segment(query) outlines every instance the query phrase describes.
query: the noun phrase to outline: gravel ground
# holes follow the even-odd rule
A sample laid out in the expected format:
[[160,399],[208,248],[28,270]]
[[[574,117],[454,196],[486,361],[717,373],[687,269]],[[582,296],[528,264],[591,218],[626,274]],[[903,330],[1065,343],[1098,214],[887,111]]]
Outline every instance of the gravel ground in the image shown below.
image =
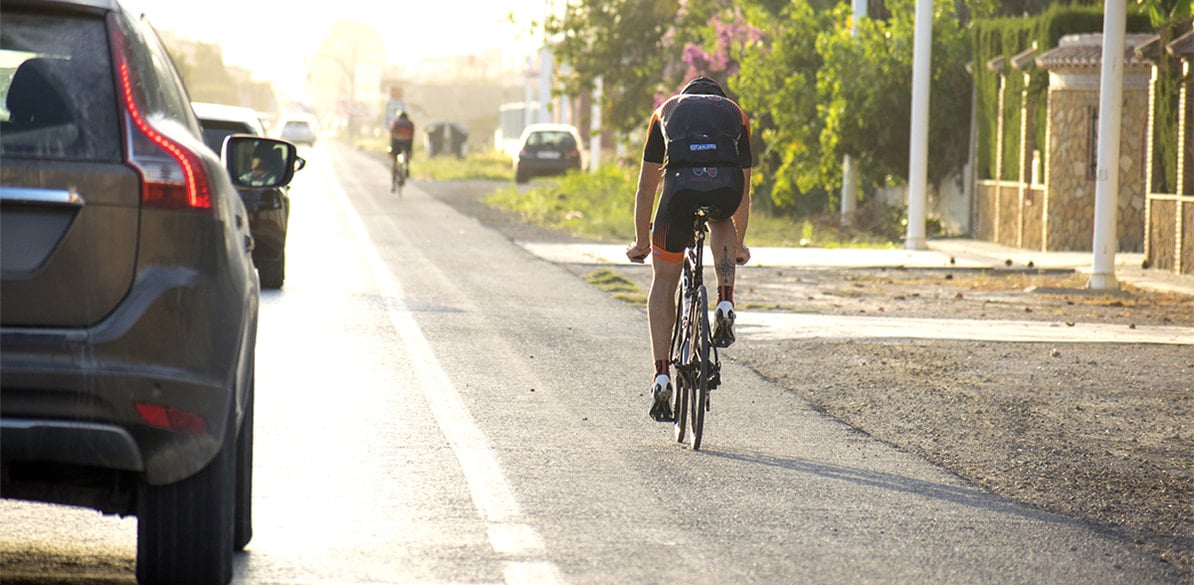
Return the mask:
[[[1194,583],[1194,369],[1194,347],[1142,344],[1046,344],[939,341],[839,341],[809,340],[757,343],[744,339],[727,355],[866,434],[919,455],[996,494],[1083,520],[1145,549],[1178,569],[1183,583]],[[1027,320],[1194,327],[1194,297],[1149,292],[1125,286],[1122,296],[1090,295],[1081,290],[1086,277],[1063,271],[986,270],[847,270],[748,268],[740,269],[735,301],[743,309],[799,311],[829,315],[874,315]],[[418,184],[440,199],[518,241],[568,241],[571,237],[529,226],[484,205],[482,197],[499,183],[477,181]],[[651,273],[638,267],[620,266],[614,270],[645,289]],[[590,266],[570,266],[578,275],[594,269]]]

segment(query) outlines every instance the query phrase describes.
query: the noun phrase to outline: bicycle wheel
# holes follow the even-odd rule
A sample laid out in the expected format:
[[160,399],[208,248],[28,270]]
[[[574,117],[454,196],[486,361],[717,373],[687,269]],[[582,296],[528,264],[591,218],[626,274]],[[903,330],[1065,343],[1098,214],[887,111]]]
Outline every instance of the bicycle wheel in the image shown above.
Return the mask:
[[689,399],[688,390],[691,385],[685,372],[677,367],[675,374],[673,387],[672,405],[674,420],[674,436],[677,442],[683,443],[687,438],[687,432],[686,417]]
[[707,293],[703,286],[697,290],[694,314],[690,319],[691,327],[690,334],[693,346],[693,355],[694,365],[688,398],[689,416],[689,442],[693,450],[699,450],[702,441],[704,420],[708,404],[708,395],[710,368],[709,360],[711,343],[711,337],[707,305]]
[[681,327],[683,299],[676,303],[676,314],[673,329],[671,345],[671,363],[675,368],[673,378],[673,392],[671,402],[674,426],[674,436],[677,442],[683,442],[686,438],[686,414],[687,402],[685,394],[687,386],[683,366],[684,360],[685,328]]
[[391,172],[391,192],[394,193],[398,192],[400,185],[400,167],[396,158],[392,159]]

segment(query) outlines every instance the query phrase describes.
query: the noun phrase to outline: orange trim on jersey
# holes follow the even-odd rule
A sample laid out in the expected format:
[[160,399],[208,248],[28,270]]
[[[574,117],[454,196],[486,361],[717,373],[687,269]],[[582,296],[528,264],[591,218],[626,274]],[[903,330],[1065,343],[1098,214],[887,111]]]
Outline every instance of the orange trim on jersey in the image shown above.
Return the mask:
[[658,258],[662,261],[672,264],[678,264],[682,262],[684,256],[684,252],[670,252],[657,245],[652,245],[652,252],[653,256]]

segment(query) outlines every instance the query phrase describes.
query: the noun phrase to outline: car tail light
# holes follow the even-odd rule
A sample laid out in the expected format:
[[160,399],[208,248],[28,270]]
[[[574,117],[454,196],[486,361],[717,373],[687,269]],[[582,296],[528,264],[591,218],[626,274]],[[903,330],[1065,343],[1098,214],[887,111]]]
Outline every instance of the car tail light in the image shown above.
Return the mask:
[[132,74],[119,33],[113,33],[119,70],[120,96],[131,123],[128,159],[142,176],[142,205],[167,209],[211,209],[212,201],[209,183],[201,160],[195,153],[154,128],[145,118],[134,95]]
[[182,410],[155,404],[136,402],[135,407],[138,413],[147,424],[155,427],[197,435],[205,433],[207,428],[205,419],[200,415]]

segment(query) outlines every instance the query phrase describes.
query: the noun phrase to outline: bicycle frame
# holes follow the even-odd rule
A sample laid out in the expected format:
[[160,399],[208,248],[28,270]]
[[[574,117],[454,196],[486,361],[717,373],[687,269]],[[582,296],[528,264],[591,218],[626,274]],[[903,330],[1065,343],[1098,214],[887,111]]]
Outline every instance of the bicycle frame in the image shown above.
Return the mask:
[[709,338],[707,291],[703,283],[703,256],[705,237],[708,231],[707,222],[712,209],[706,207],[694,209],[694,243],[685,250],[681,276],[681,286],[676,309],[676,318],[673,330],[671,362],[677,371],[673,408],[676,440],[680,442],[689,439],[694,450],[699,448],[703,430],[704,412],[709,409],[708,392],[719,384],[720,364],[716,349]]

